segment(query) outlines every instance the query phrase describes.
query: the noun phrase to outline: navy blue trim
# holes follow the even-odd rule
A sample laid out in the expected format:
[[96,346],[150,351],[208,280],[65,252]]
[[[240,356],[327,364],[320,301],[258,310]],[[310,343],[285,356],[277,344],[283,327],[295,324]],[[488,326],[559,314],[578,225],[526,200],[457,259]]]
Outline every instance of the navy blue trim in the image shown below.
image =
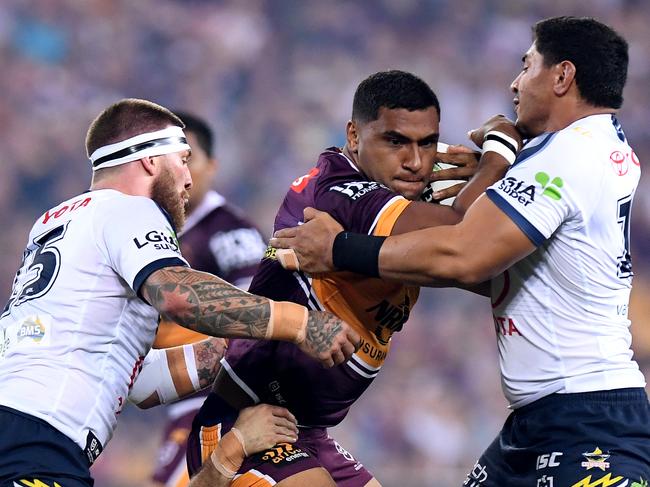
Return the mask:
[[138,272],[134,279],[133,285],[133,289],[143,301],[147,302],[141,294],[140,289],[145,280],[154,272],[163,268],[176,266],[189,267],[188,264],[178,257],[169,257],[156,260],[148,264]]
[[539,247],[546,239],[542,233],[527,220],[500,194],[494,188],[488,188],[486,193],[490,200],[498,206],[522,231],[536,247]]
[[175,237],[178,238],[177,235],[178,232],[175,226],[171,216],[158,202],[152,199],[152,200],[156,205],[172,228]]
[[517,156],[515,162],[511,166],[511,168],[519,164],[525,160],[531,157],[537,153],[549,144],[552,139],[558,132],[552,132],[545,136],[543,140],[538,144],[534,146],[528,148],[524,148]]
[[613,113],[611,116],[611,121],[616,131],[618,137],[622,142],[626,142],[627,140],[624,132],[620,123],[617,118]]

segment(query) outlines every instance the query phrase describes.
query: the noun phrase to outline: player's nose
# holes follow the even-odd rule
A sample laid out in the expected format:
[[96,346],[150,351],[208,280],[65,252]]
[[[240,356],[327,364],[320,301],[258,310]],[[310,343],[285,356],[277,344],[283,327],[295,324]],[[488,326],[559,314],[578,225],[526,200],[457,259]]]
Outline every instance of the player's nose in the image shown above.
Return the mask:
[[186,190],[190,190],[192,188],[193,184],[193,182],[190,170],[186,167],[185,181],[185,185],[184,186]]
[[409,152],[409,155],[405,162],[404,166],[411,170],[415,172],[420,170],[423,165],[423,155],[420,147],[416,144],[414,144]]

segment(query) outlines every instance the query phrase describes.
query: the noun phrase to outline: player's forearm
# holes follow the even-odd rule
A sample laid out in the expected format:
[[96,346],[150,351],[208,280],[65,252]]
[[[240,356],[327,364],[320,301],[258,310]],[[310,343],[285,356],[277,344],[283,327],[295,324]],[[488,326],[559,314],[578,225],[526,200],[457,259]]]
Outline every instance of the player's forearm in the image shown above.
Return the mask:
[[383,241],[378,237],[359,235],[346,236],[344,231],[335,238],[333,250],[333,261],[337,269],[427,286],[443,280],[457,283],[464,287],[475,285],[494,277],[522,258],[534,251],[535,247],[528,238],[505,213],[501,212],[487,197],[482,196],[474,203],[461,223],[451,226],[441,226],[389,237]]
[[190,483],[190,487],[205,487],[226,486],[231,485],[231,482],[240,468],[247,454],[245,447],[244,448],[245,440],[239,428],[233,427],[229,432],[222,436],[217,446],[210,456],[205,462],[203,467]]
[[221,473],[209,462],[208,462],[197,475],[193,477],[188,487],[226,487],[231,485],[232,480]]
[[152,349],[147,356],[142,369],[129,394],[129,400],[142,409],[147,409],[158,405],[175,401],[181,399],[209,386],[214,382],[220,367],[220,361],[226,350],[225,340],[217,338],[209,338],[196,343],[159,350]]
[[304,307],[292,302],[278,302],[248,293],[211,274],[183,267],[170,267],[154,271],[142,286],[143,297],[166,319],[206,335],[228,338],[249,338],[286,341],[297,344],[307,353],[329,367],[353,351],[352,340],[356,338],[339,319],[329,313],[309,311]]
[[485,153],[481,156],[477,171],[467,185],[461,191],[454,201],[452,208],[462,217],[471,205],[486,189],[497,181],[503,178],[510,165],[506,159],[501,155],[495,152],[490,151]]
[[389,238],[385,240],[380,250],[378,264],[379,273],[382,278],[424,286],[438,285],[441,281],[449,283],[459,283],[465,286],[477,284],[488,278],[484,276],[480,269],[472,268],[473,262],[465,246],[459,245],[458,225],[436,227]]
[[170,320],[190,329],[212,336],[227,337],[262,338],[266,337],[271,311],[271,303],[269,299],[250,294],[210,274],[182,267],[168,267],[155,272],[143,283],[143,294],[149,303],[160,312],[164,319]]
[[192,348],[199,381],[199,389],[204,389],[212,385],[216,378],[221,366],[220,361],[225,354],[227,346],[225,340],[217,338],[211,338],[193,344]]
[[192,478],[189,487],[226,487],[231,485],[232,479],[227,477],[218,471],[211,462],[206,462],[206,464],[196,476]]

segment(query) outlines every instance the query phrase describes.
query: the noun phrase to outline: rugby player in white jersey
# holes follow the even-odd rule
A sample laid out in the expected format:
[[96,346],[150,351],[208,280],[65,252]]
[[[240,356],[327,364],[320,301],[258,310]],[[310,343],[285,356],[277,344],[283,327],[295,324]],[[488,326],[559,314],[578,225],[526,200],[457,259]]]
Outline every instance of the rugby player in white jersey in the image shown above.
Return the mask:
[[[628,65],[627,42],[609,27],[589,18],[560,17],[539,21],[533,28],[533,44],[523,57],[523,69],[511,84],[517,116],[516,127],[527,141],[505,177],[487,190],[468,210],[463,222],[386,238],[349,234],[326,214],[307,209],[305,225],[278,232],[272,246],[295,249],[302,270],[310,272],[345,270],[423,285],[450,280],[465,286],[491,281],[491,298],[498,345],[503,390],[513,410],[498,437],[487,449],[464,481],[465,486],[529,486],[544,487],[647,486],[650,479],[650,406],[644,389],[646,382],[633,357],[627,312],[632,279],[629,239],[630,211],[640,175],[640,165],[613,112],[621,106]],[[512,148],[480,131],[474,131],[471,138],[486,150],[508,153]]]
[[333,315],[311,311],[291,303],[274,302],[240,290],[213,275],[192,270],[180,254],[175,229],[182,226],[191,178],[187,165],[191,154],[178,117],[163,107],[143,100],[125,99],[107,108],[92,122],[85,141],[93,170],[91,189],[46,211],[34,224],[9,299],[0,320],[0,485],[92,486],[89,468],[111,437],[120,412],[154,338],[159,316],[208,335],[290,340],[327,366],[342,362],[353,353],[359,336]]

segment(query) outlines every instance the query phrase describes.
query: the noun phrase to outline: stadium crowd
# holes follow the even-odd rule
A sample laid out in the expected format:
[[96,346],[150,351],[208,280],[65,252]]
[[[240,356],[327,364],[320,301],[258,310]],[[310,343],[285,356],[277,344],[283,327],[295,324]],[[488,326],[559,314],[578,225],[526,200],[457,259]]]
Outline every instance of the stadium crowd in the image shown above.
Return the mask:
[[[453,143],[466,142],[466,132],[494,113],[512,114],[512,95],[505,88],[521,68],[516,61],[530,42],[530,24],[543,17],[562,14],[594,16],[618,29],[630,42],[630,73],[620,118],[642,164],[650,154],[650,90],[650,38],[647,34],[650,3],[639,0],[595,0],[591,2],[544,0],[379,0],[370,2],[274,0],[137,0],[5,0],[0,7],[0,58],[4,70],[0,80],[0,220],[4,229],[1,235],[0,288],[6,298],[33,216],[60,200],[84,190],[90,173],[81,137],[93,116],[105,105],[125,96],[144,98],[197,113],[217,127],[217,154],[222,162],[216,182],[219,190],[242,209],[268,236],[275,211],[289,183],[314,165],[313,155],[329,145],[340,145],[355,85],[369,73],[394,67],[417,73],[433,87],[442,103],[441,140]],[[494,332],[487,300],[455,290],[425,290],[381,375],[334,434],[387,486],[456,485],[497,431],[507,413],[498,378]],[[163,415],[155,410],[142,412],[129,408],[123,413],[113,444],[92,469],[98,487],[126,487],[143,485],[152,468]],[[632,251],[636,275],[631,307],[636,356],[647,378],[650,373],[650,245],[650,178],[642,176],[632,222]]]

